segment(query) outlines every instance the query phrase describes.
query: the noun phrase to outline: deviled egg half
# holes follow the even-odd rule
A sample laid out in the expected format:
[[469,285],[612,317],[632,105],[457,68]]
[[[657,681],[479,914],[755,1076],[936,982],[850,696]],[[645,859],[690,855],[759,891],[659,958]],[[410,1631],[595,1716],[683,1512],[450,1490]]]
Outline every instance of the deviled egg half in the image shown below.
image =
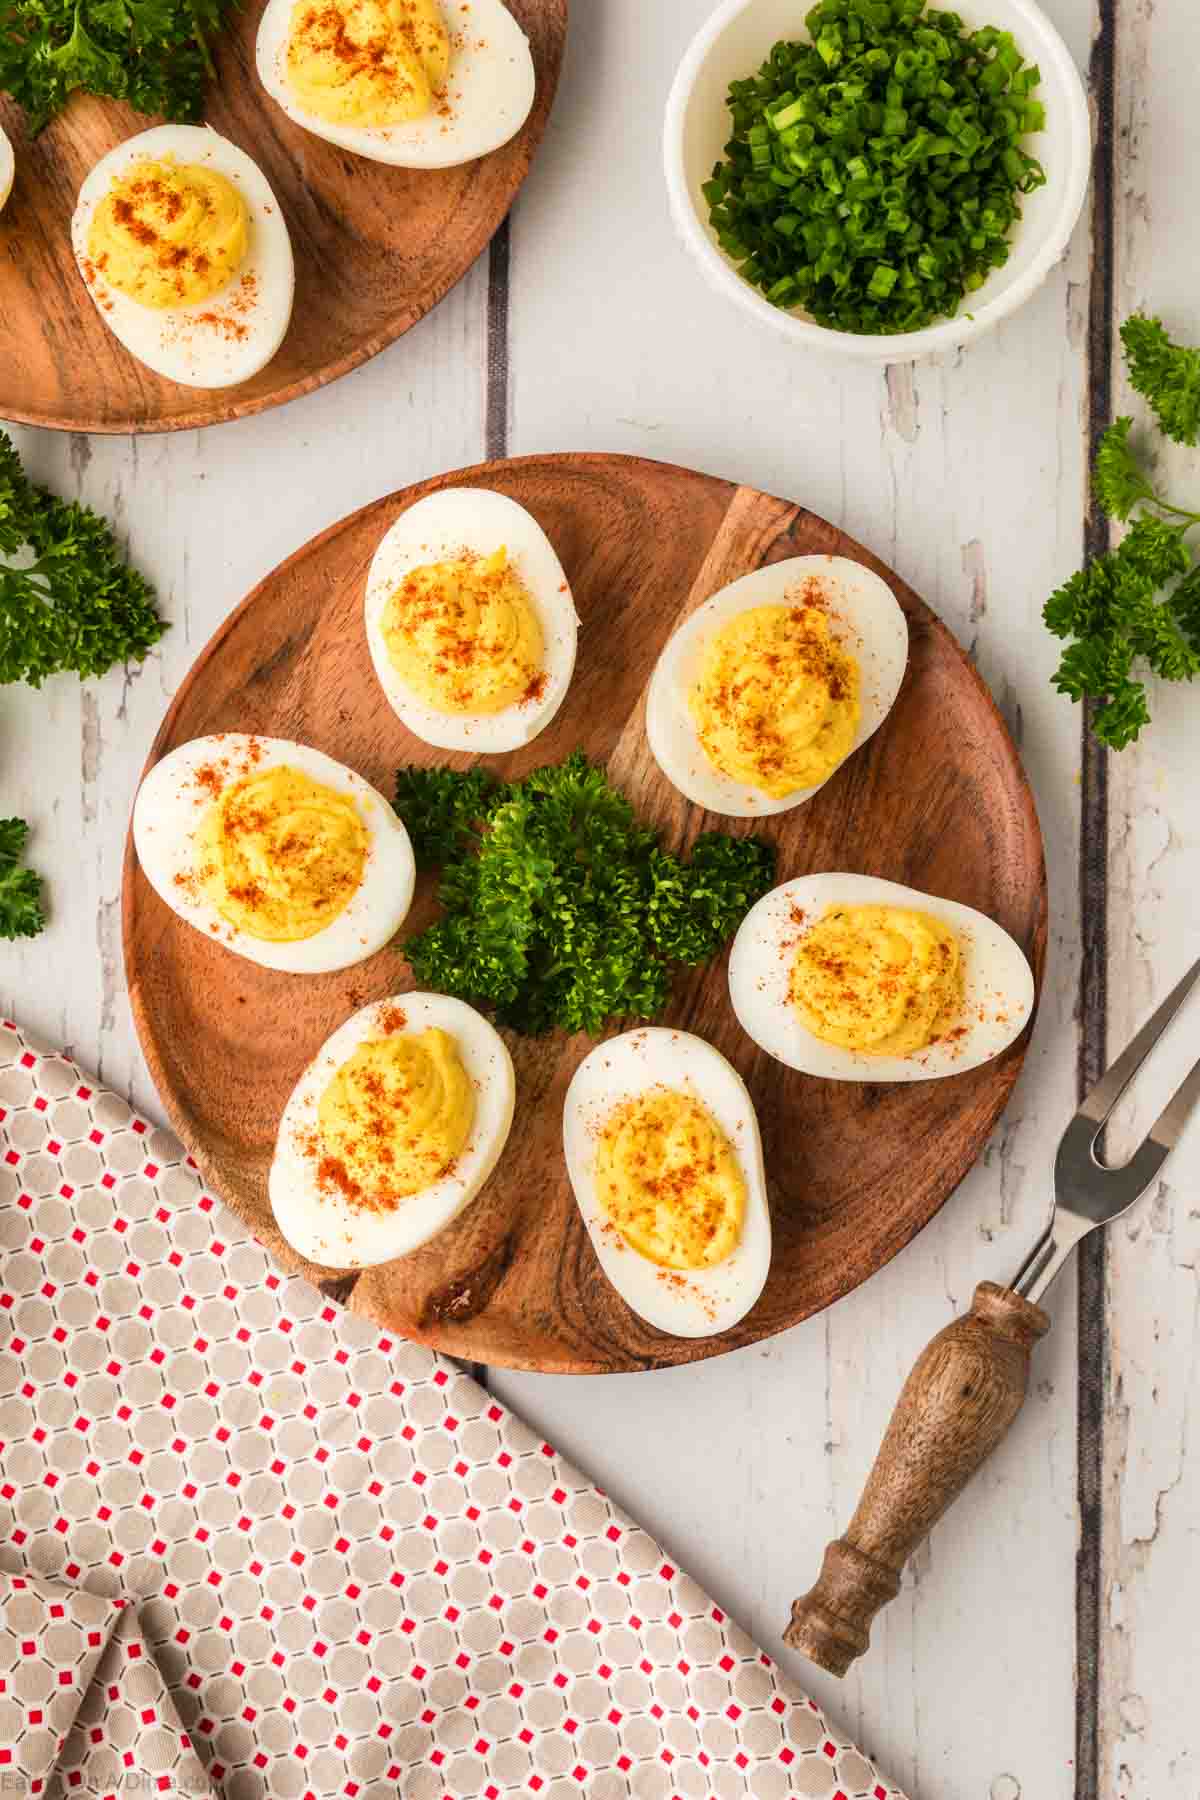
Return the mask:
[[436,993],[408,993],[361,1008],[329,1038],[300,1078],[284,1109],[269,1177],[269,1197],[280,1231],[293,1247],[308,1259],[337,1268],[367,1268],[413,1251],[447,1225],[481,1189],[497,1163],[510,1131],[515,1101],[514,1071],[506,1046],[488,1021],[465,1002]]
[[81,275],[104,321],[129,352],[156,373],[182,385],[203,388],[227,387],[248,380],[272,359],[286,335],[293,305],[294,269],[289,234],[273,192],[257,165],[245,152],[207,127],[167,124],[149,129],[113,149],[96,164],[81,187],[71,227],[73,250]]
[[1034,976],[1023,950],[993,919],[967,906],[879,878],[855,874],[823,873],[794,879],[772,890],[749,911],[735,938],[728,970],[732,1008],[745,1031],[776,1060],[814,1077],[858,1082],[905,1082],[948,1076],[976,1067],[1003,1052],[1025,1028],[1034,1004]]
[[0,211],[5,206],[12,189],[15,176],[15,159],[12,144],[3,127],[0,125]]
[[495,150],[516,134],[532,109],[536,84],[532,57],[524,33],[501,0],[269,0],[260,24],[256,51],[259,74],[265,89],[294,123],[347,151],[387,164],[434,169],[465,163]]
[[712,1336],[736,1324],[755,1304],[767,1279],[771,1255],[771,1230],[759,1129],[753,1102],[738,1073],[714,1047],[692,1034],[647,1026],[601,1043],[586,1056],[569,1085],[564,1106],[564,1152],[571,1185],[602,1270],[633,1311],[658,1329],[682,1337]]
[[154,890],[180,918],[239,955],[273,970],[320,974],[348,967],[374,954],[394,937],[410,908],[415,880],[414,854],[406,830],[385,799],[356,773],[316,749],[286,740],[231,733],[192,740],[169,753],[144,777],[133,808],[133,839],[140,866]]
[[887,584],[862,564],[838,556],[805,556],[760,568],[726,586],[691,614],[667,642],[652,675],[647,696],[647,732],[650,748],[663,773],[685,797],[714,813],[742,817],[782,813],[809,799],[880,726],[894,703],[907,667],[908,634],[905,616]]
[[381,540],[370,567],[365,594],[365,626],[371,656],[386,698],[408,729],[431,746],[488,754],[512,750],[536,737],[552,721],[568,691],[575,665],[578,624],[570,588],[552,545],[533,517],[515,501],[493,490],[449,486],[423,498],[405,511]]

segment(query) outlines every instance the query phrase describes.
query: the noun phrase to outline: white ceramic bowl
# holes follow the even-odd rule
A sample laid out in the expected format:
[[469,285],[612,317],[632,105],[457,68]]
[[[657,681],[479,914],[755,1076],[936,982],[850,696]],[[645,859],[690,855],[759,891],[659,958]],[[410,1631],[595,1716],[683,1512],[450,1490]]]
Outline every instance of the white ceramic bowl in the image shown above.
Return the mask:
[[1021,199],[1023,218],[1012,234],[1010,255],[954,316],[917,331],[886,336],[846,333],[821,326],[800,312],[777,308],[737,273],[736,266],[721,250],[708,223],[708,208],[701,191],[731,134],[726,95],[730,81],[755,74],[777,40],[802,40],[809,0],[723,0],[684,54],[669,96],[664,133],[664,163],[671,209],[676,227],[709,283],[748,313],[795,343],[867,360],[898,362],[953,348],[981,334],[1028,300],[1064,253],[1083,204],[1090,171],[1091,133],[1086,92],[1075,63],[1057,30],[1033,0],[947,0],[970,30],[989,25],[1012,32],[1025,59],[1038,65],[1043,79],[1034,95],[1046,108],[1046,127],[1027,142],[1046,170],[1047,184]]

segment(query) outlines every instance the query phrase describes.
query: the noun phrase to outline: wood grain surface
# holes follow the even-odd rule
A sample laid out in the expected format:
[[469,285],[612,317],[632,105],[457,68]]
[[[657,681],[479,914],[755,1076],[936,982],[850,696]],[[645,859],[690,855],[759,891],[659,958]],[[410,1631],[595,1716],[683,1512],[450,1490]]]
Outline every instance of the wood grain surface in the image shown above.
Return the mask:
[[[378,540],[406,505],[437,486],[470,483],[498,487],[527,507],[551,537],[571,582],[582,623],[576,679],[561,713],[534,745],[494,762],[503,775],[518,775],[579,745],[611,766],[639,808],[681,846],[715,825],[728,825],[681,799],[646,757],[639,710],[650,668],[679,617],[734,574],[793,555],[828,552],[856,557],[890,580],[910,622],[911,658],[904,688],[885,726],[809,804],[759,825],[778,845],[780,878],[830,867],[885,875],[988,911],[1025,947],[1040,983],[1046,932],[1046,887],[1037,815],[1012,742],[986,689],[958,644],[914,593],[845,534],[800,507],[684,469],[632,457],[534,457],[467,470],[378,501],[316,538],[269,576],[216,633],[180,689],[151,750],[150,763],[184,740],[227,728],[270,733],[313,743],[389,791],[397,765],[448,760],[409,735],[387,705],[372,673],[360,618],[366,569]],[[1024,1059],[1024,1038],[993,1064],[942,1081],[886,1086],[816,1082],[771,1060],[742,1033],[730,1011],[724,960],[679,978],[667,1021],[706,1036],[732,1060],[750,1085],[762,1126],[774,1224],[773,1270],[759,1303],[739,1326],[715,1340],[675,1340],[637,1320],[601,1275],[575,1207],[561,1156],[561,1100],[588,1039],[510,1039],[518,1076],[518,1117],[502,1164],[481,1198],[426,1248],[358,1278],[349,1304],[399,1331],[475,1361],[572,1373],[640,1369],[697,1359],[777,1332],[836,1300],[889,1260],[937,1211],[981,1150]],[[127,844],[122,915],[127,981],[143,1052],[172,1121],[212,1182],[289,1265],[266,1202],[266,1177],[278,1116],[296,1077],[326,1037],[359,1004],[412,985],[406,962],[394,947],[352,970],[324,977],[286,977],[257,968],[181,924],[148,887]],[[409,925],[418,930],[434,913],[432,881],[420,883]]]
[[69,226],[80,183],[103,154],[153,122],[119,104],[80,95],[34,140],[26,136],[20,109],[0,94],[0,121],[14,142],[17,178],[0,218],[0,419],[89,433],[159,432],[225,422],[294,399],[353,369],[409,329],[464,275],[503,220],[528,170],[551,107],[565,43],[568,0],[505,0],[530,39],[538,81],[530,117],[513,141],[484,158],[446,171],[391,168],[345,152],[295,125],[265,93],[256,73],[254,45],[264,0],[251,0],[220,39],[205,121],[254,157],[272,186],[289,227],[297,271],[291,328],[273,361],[237,388],[202,390],[173,383],[147,369],[118,342],[91,301],[72,255]]

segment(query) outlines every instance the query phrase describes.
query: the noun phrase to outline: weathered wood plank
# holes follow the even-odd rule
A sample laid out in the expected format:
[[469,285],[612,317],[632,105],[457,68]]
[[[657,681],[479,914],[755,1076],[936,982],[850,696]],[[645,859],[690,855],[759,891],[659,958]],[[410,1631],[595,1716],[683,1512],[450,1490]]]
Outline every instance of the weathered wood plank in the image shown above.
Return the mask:
[[[1106,1627],[1101,1675],[1101,1800],[1144,1800],[1200,1790],[1200,1738],[1195,1727],[1195,1530],[1200,1511],[1200,1449],[1197,1401],[1200,1354],[1200,1216],[1195,1195],[1200,1169],[1200,1136],[1192,1130],[1156,1192],[1109,1237],[1107,1294],[1111,1339],[1106,1411],[1103,1566]],[[1109,1043],[1118,1048],[1200,952],[1195,897],[1200,865],[1196,804],[1196,694],[1186,688],[1154,688],[1149,699],[1154,723],[1137,746],[1111,758]],[[1195,172],[1200,165],[1200,119],[1193,92],[1200,31],[1195,12],[1134,0],[1118,9],[1117,317],[1140,308],[1158,314],[1188,342],[1200,340],[1195,247]],[[1191,1006],[1119,1124],[1114,1153],[1137,1140],[1198,1049],[1200,1007]],[[1159,475],[1183,504],[1200,505],[1200,453],[1170,447],[1159,460]],[[1145,406],[1118,381],[1117,406],[1143,418]]]
[[[1047,684],[1054,657],[1038,617],[1045,595],[1079,560],[1084,486],[1084,360],[1088,270],[1086,231],[1044,292],[996,335],[946,363],[878,371],[796,353],[758,331],[703,287],[673,239],[658,175],[660,105],[684,43],[707,11],[706,0],[667,10],[616,0],[605,8],[576,9],[560,101],[543,156],[513,215],[512,452],[563,447],[620,449],[680,460],[799,499],[862,537],[931,600],[974,651],[1019,739],[1037,791],[1050,862],[1053,932],[1049,981],[1030,1065],[986,1158],[937,1221],[891,1266],[825,1317],[701,1370],[573,1384],[496,1373],[492,1381],[651,1523],[775,1653],[791,1597],[809,1584],[825,1540],[847,1520],[910,1362],[983,1277],[1011,1278],[1048,1208],[1052,1146],[1074,1106],[1079,721]],[[1056,1326],[1037,1358],[1034,1402],[996,1461],[939,1529],[901,1596],[882,1616],[876,1648],[843,1685],[782,1656],[924,1800],[971,1794],[1063,1800],[1072,1793],[1075,1515],[1073,1290],[1067,1284],[1052,1297]],[[1091,23],[1085,0],[1060,0],[1052,10],[1085,64]],[[1038,1657],[1021,1654],[1031,1618],[1038,1621]],[[552,244],[570,245],[570,256],[546,258]]]

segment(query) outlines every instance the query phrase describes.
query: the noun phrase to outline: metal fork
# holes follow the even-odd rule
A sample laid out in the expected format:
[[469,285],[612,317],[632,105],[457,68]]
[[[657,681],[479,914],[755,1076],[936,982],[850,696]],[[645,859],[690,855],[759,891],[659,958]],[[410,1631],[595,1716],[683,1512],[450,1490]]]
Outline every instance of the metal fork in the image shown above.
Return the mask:
[[971,1311],[948,1325],[925,1349],[906,1381],[856,1512],[844,1536],[829,1544],[814,1588],[794,1602],[784,1640],[838,1677],[868,1648],[870,1625],[879,1609],[898,1593],[903,1565],[1010,1428],[1027,1392],[1032,1346],[1050,1329],[1050,1318],[1037,1304],[1082,1238],[1126,1213],[1154,1183],[1200,1097],[1200,1059],[1195,1063],[1136,1151],[1119,1167],[1103,1163],[1096,1148],[1112,1112],[1200,979],[1197,961],[1084,1100],[1060,1141],[1055,1164],[1055,1204],[1047,1229],[1009,1288],[983,1281],[975,1291]]

